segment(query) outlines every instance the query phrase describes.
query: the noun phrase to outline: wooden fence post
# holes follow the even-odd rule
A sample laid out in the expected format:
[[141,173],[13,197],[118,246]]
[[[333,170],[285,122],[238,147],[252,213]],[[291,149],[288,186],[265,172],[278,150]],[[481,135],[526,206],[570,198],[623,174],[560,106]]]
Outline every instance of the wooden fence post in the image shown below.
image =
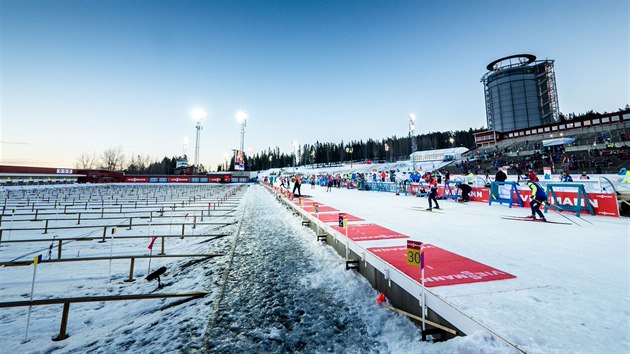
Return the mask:
[[63,307],[61,323],[59,335],[52,340],[56,341],[60,341],[65,339],[69,336],[66,334],[67,326],[69,311],[70,303],[68,302],[64,302],[64,306]]
[[127,282],[132,282],[134,281],[133,274],[134,268],[135,258],[132,257],[130,260],[130,267],[129,280],[128,278]]

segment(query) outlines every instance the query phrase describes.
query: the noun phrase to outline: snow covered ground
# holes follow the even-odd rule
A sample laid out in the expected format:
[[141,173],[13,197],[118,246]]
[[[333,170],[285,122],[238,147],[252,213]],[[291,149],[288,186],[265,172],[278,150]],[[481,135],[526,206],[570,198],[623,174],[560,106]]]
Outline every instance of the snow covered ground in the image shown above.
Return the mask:
[[[484,331],[437,344],[421,342],[418,328],[403,317],[381,307],[375,301],[377,294],[361,276],[345,269],[343,263],[324,261],[339,258],[330,248],[317,242],[314,234],[260,186],[251,186],[236,194],[213,221],[240,221],[240,224],[199,226],[195,231],[187,227],[186,234],[229,232],[231,236],[212,240],[190,237],[166,239],[166,254],[203,253],[222,253],[229,255],[234,244],[234,257],[218,257],[199,262],[191,259],[153,259],[151,268],[169,267],[162,281],[168,285],[157,292],[208,291],[207,297],[174,306],[176,299],[71,304],[68,326],[69,339],[57,342],[50,339],[58,333],[62,305],[33,306],[28,342],[23,343],[28,308],[0,308],[0,351],[10,353],[98,353],[243,352],[299,352],[380,353],[419,352],[428,353],[503,353],[511,351]],[[136,260],[136,282],[125,282],[129,272],[129,261],[113,261],[109,281],[109,262],[101,261],[39,264],[34,299],[103,295],[147,293],[156,289],[155,283],[144,280],[149,265],[145,260]],[[116,236],[147,235],[139,240],[117,240],[100,243],[94,241],[64,243],[64,257],[96,255],[148,254],[149,235],[174,233],[169,226],[154,226],[138,226],[129,231],[119,226]],[[33,266],[0,268],[0,297],[3,302],[29,299]],[[0,261],[30,260],[37,254],[47,255],[48,243],[14,243],[0,245]],[[3,239],[22,239],[61,236],[100,236],[102,229],[58,230],[45,235],[28,231],[5,232]],[[211,196],[189,204],[186,208],[203,207],[226,191],[227,186],[206,186],[213,189]],[[58,226],[75,226],[76,220],[54,222]],[[174,213],[173,223],[186,221],[182,213]],[[125,221],[128,215],[120,219],[106,221],[114,225]],[[12,227],[5,217],[2,228]],[[144,216],[158,208],[147,208]],[[241,197],[241,205],[232,204]]]
[[[428,207],[427,198],[397,196],[392,193],[336,189],[331,192],[305,185],[302,192],[313,196],[314,200],[409,236],[415,240],[429,243],[517,276],[515,279],[431,288],[432,292],[527,352],[540,353],[630,353],[629,239],[630,230],[627,218],[596,217],[584,216],[581,220],[566,213],[561,215],[549,210],[548,220],[567,222],[565,216],[577,222],[580,226],[505,220],[500,215],[526,216],[530,214],[529,209],[510,208],[506,205],[475,203],[462,204],[451,201],[440,201],[441,213],[434,213],[416,210],[414,206]],[[361,242],[363,247],[399,246],[407,244],[405,239]]]

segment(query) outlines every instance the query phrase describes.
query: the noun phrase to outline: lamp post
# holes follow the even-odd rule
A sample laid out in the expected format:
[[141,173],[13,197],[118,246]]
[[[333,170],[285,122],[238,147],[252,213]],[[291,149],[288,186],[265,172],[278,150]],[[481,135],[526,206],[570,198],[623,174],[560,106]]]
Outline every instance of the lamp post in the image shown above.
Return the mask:
[[241,128],[240,134],[241,132],[240,150],[243,155],[245,155],[244,146],[244,141],[245,129],[247,122],[248,118],[247,114],[241,111],[240,111],[236,113],[237,122],[240,124]]
[[389,156],[388,151],[389,153],[389,147],[388,143],[385,143],[384,147],[385,151],[385,157],[386,161],[389,161]]
[[200,136],[200,132],[202,129],[201,121],[207,116],[206,112],[202,107],[197,107],[192,110],[190,114],[192,118],[196,123],[196,139],[195,152],[193,170],[195,174],[197,170],[199,165],[199,154]]
[[294,140],[295,141],[292,141],[293,162],[294,172],[297,164],[297,150],[298,142]]
[[411,157],[414,171],[416,170],[416,166],[415,159],[413,155],[417,148],[415,138],[415,124],[416,116],[414,113],[410,113],[408,117],[409,125],[409,135],[411,142]]
[[273,156],[271,155],[269,155],[269,166],[270,170],[272,168],[272,164]]
[[346,153],[349,153],[351,157],[351,169],[352,167],[353,162],[352,155],[353,151],[353,147],[349,146],[345,148]]
[[449,141],[450,142],[452,147],[454,148],[454,144],[455,140],[452,136],[451,138],[450,136]]
[[310,152],[311,158],[311,162],[312,168],[314,168],[315,160],[315,149],[313,148],[311,148],[311,154]]

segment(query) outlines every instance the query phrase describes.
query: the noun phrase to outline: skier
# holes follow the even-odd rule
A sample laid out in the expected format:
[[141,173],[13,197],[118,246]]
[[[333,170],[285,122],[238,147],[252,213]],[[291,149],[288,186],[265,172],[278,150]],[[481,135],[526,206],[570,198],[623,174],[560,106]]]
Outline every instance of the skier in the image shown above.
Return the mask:
[[532,191],[530,198],[530,206],[532,215],[527,217],[531,219],[536,220],[536,214],[539,216],[541,221],[547,221],[543,214],[540,210],[540,206],[547,201],[548,197],[544,190],[538,183],[528,179],[527,184]]
[[469,184],[457,183],[456,186],[457,188],[461,189],[462,197],[459,201],[462,202],[468,202],[469,200],[469,193],[470,193],[472,189]]
[[296,189],[298,193],[297,196],[300,197],[301,197],[301,180],[299,176],[295,176],[294,179],[294,185],[292,193],[295,195]]
[[429,175],[428,175],[426,180],[430,187],[430,191],[428,195],[429,203],[429,207],[427,210],[431,211],[433,209],[432,205],[432,201],[435,202],[435,209],[440,209],[439,205],[437,201],[437,184],[436,180],[433,176]]
[[281,185],[280,183],[280,188],[288,188],[285,185],[285,180],[282,176],[280,179]]

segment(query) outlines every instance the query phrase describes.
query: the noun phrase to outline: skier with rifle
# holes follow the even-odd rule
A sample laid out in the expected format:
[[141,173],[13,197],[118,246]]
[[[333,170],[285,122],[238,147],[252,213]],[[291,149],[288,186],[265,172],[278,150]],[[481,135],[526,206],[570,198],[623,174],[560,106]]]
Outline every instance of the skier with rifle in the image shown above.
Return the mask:
[[528,216],[528,218],[536,220],[536,214],[541,218],[539,220],[544,222],[546,219],[543,214],[540,210],[542,204],[547,201],[548,197],[543,188],[538,183],[531,180],[527,180],[527,185],[532,191],[530,198],[531,216]]

